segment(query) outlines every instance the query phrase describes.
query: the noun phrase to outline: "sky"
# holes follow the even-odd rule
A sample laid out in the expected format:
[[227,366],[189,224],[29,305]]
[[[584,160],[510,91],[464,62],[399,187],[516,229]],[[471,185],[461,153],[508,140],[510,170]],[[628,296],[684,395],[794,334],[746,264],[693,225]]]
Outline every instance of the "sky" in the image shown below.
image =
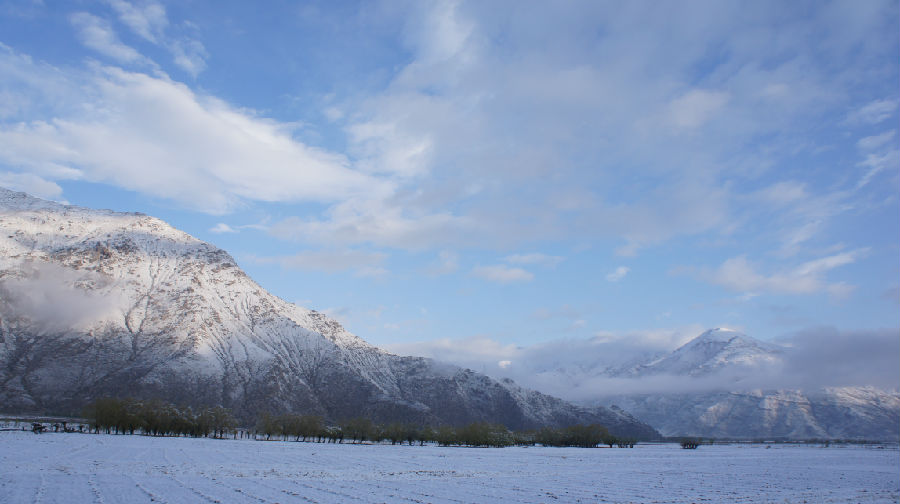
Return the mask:
[[900,328],[900,150],[898,144],[900,15],[897,1],[528,2],[518,1],[210,2],[0,0],[0,186],[75,205],[147,213],[228,251],[259,284],[285,300],[327,313],[372,344],[407,353],[491,355],[495,357],[563,342],[618,341],[621,347],[671,349],[711,327],[730,327],[765,341],[819,334],[845,342],[866,334],[896,334]]

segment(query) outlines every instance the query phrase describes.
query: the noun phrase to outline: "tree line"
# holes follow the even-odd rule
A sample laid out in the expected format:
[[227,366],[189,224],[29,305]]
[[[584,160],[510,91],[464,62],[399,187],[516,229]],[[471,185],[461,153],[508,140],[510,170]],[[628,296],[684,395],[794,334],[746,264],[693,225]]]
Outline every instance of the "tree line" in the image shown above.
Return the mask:
[[233,432],[237,424],[235,419],[229,410],[218,406],[195,411],[189,407],[180,408],[158,399],[143,401],[128,399],[100,398],[89,404],[83,412],[83,416],[88,419],[90,428],[97,433],[104,431],[108,434],[133,434],[137,431],[154,436],[224,437]]
[[218,406],[197,410],[187,407],[179,407],[158,399],[146,401],[127,399],[102,398],[94,401],[83,411],[93,432],[132,434],[136,432],[157,436],[226,437],[251,437],[256,439],[330,443],[360,443],[367,442],[415,445],[436,444],[440,446],[501,447],[517,445],[523,446],[596,447],[600,445],[633,447],[636,442],[634,438],[619,438],[612,435],[602,424],[576,425],[560,428],[545,427],[537,430],[512,431],[502,425],[485,422],[476,422],[461,426],[431,426],[397,422],[380,425],[365,417],[346,419],[329,425],[322,416],[291,413],[275,415],[268,412],[261,413],[252,429],[239,429],[235,419],[229,410]]

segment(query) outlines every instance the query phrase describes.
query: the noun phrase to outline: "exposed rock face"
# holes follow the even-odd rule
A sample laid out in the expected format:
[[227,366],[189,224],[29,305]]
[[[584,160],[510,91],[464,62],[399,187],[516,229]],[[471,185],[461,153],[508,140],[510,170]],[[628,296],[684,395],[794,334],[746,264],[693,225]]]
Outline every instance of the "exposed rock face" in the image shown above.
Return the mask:
[[503,423],[513,428],[600,422],[616,433],[654,439],[658,433],[619,410],[580,407],[521,387],[510,381],[497,381],[471,371],[417,357],[399,357],[373,347],[321,313],[293,305],[271,295],[249,278],[226,252],[194,238],[153,217],[59,205],[0,188],[0,410],[71,413],[98,396],[161,397],[173,402],[194,405],[221,404],[248,420],[262,410],[314,413],[335,419],[365,415],[377,420],[457,424],[481,420]]

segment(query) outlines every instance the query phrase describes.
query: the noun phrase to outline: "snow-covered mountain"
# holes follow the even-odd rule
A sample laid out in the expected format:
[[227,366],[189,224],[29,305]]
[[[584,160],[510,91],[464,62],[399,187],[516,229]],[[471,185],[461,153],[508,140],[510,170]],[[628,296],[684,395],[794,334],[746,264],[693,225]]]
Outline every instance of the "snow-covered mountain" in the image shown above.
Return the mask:
[[776,346],[758,341],[736,331],[723,328],[716,328],[707,331],[669,354],[630,369],[627,374],[633,376],[642,376],[666,374],[671,375],[704,376],[727,369],[740,368],[750,368],[775,365],[781,362],[782,350]]
[[763,342],[733,330],[717,327],[692,338],[681,333],[653,334],[597,335],[588,339],[559,339],[489,354],[467,352],[468,345],[450,346],[446,343],[411,345],[407,350],[465,365],[486,369],[493,377],[514,379],[522,385],[581,404],[621,407],[667,436],[694,436],[728,438],[839,438],[894,440],[900,439],[900,395],[895,384],[900,384],[900,364],[897,360],[900,344],[896,330],[855,331],[849,334],[825,328],[785,336],[777,342]]
[[480,420],[500,422],[514,428],[598,422],[623,435],[657,436],[652,429],[617,409],[579,407],[553,397],[522,388],[507,379],[498,381],[465,369],[417,357],[400,357],[373,347],[321,313],[294,305],[273,296],[249,278],[226,252],[186,234],[151,216],[64,206],[0,188],[0,411],[75,412],[92,399],[104,395],[159,396],[180,404],[223,404],[247,420],[262,410],[314,413],[337,419],[364,415],[380,421],[410,421],[454,424]]
[[729,438],[784,438],[799,439],[820,438],[897,440],[900,436],[900,393],[869,387],[829,387],[806,390],[778,388],[774,379],[767,382],[766,375],[780,375],[787,363],[785,358],[786,348],[759,341],[732,330],[718,328],[707,331],[670,353],[616,374],[634,379],[654,379],[672,382],[671,392],[610,395],[595,402],[599,404],[620,406],[656,428],[665,436],[695,436]]
[[601,404],[620,405],[667,436],[691,436],[746,439],[841,439],[898,440],[900,432],[900,394],[871,387],[829,387],[810,391],[781,389],[626,395],[604,398]]

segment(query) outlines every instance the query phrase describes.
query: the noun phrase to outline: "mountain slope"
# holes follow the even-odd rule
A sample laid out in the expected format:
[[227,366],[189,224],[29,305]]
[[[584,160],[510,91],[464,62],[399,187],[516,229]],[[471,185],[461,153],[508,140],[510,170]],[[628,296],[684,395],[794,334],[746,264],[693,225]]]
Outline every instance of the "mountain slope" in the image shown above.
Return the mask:
[[162,396],[171,401],[192,405],[221,404],[231,408],[241,417],[249,420],[262,410],[316,413],[334,419],[365,415],[377,420],[453,423],[487,420],[518,428],[600,421],[619,434],[651,438],[658,434],[622,412],[601,408],[584,408],[466,370],[415,357],[398,357],[373,347],[321,313],[296,306],[271,295],[249,278],[226,252],[194,238],[153,217],[61,205],[0,188],[0,405],[7,411],[73,412],[98,395]]

